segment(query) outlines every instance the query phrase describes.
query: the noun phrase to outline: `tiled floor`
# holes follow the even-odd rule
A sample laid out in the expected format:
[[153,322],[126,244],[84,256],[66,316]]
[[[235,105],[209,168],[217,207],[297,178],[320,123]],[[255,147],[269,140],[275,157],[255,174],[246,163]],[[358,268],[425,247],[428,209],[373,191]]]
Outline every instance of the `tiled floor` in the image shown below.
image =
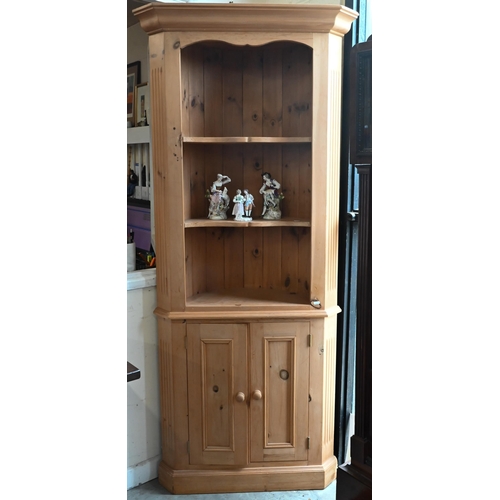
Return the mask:
[[154,479],[135,488],[128,490],[127,496],[127,500],[159,500],[167,497],[185,500],[316,500],[320,499],[325,500],[335,500],[336,496],[336,481],[333,481],[326,489],[322,490],[289,491],[252,493],[232,493],[210,494],[174,495],[170,493],[158,483],[158,479]]

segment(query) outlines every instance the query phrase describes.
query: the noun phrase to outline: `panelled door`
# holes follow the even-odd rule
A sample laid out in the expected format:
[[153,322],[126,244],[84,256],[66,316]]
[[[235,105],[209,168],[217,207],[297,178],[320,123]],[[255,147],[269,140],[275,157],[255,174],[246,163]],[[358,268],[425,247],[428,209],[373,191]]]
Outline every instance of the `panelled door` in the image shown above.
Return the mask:
[[293,461],[308,460],[308,398],[309,376],[309,349],[308,344],[309,322],[291,322],[265,323],[254,323],[250,325],[250,458],[251,462],[282,461]]
[[248,411],[246,398],[247,390],[247,334],[248,326],[244,324],[187,324],[188,369],[189,437],[190,464],[238,465],[247,463]]

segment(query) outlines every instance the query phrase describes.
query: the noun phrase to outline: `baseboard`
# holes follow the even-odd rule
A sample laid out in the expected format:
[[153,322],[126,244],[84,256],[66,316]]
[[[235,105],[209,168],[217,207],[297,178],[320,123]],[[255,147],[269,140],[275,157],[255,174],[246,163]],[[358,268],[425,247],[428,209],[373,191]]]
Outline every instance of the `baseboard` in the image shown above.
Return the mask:
[[166,463],[161,462],[159,468],[159,483],[173,494],[196,494],[267,491],[323,490],[336,479],[337,459],[333,457],[322,465],[310,466],[254,467],[230,470],[211,469],[205,470],[173,470]]
[[154,479],[158,477],[158,468],[161,461],[161,456],[159,455],[138,464],[135,466],[127,468],[127,490],[135,487]]

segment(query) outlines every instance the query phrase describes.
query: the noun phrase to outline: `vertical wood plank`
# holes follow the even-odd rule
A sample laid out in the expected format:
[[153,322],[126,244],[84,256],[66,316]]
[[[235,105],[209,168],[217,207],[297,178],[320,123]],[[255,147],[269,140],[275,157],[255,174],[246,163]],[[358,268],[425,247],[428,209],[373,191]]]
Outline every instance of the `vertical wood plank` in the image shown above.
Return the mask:
[[224,228],[210,227],[212,228],[206,228],[206,269],[207,291],[212,292],[223,289],[225,282],[225,264],[224,235]]
[[262,48],[254,48],[244,51],[243,60],[243,128],[242,136],[262,136],[263,127],[263,76],[262,72],[263,66],[263,59]]
[[262,129],[263,136],[280,137],[283,135],[282,126],[283,115],[282,86],[283,73],[282,64],[282,51],[276,43],[266,47],[263,53],[263,131]]
[[222,53],[221,49],[212,47],[204,47],[204,100],[205,122],[205,136],[210,137],[223,136],[223,115],[220,111],[223,109],[222,96]]
[[222,92],[223,135],[228,136],[242,136],[243,107],[242,70],[242,54],[240,50],[234,49],[225,49],[223,53],[222,76],[223,87]]
[[[224,262],[225,266],[224,276],[226,289],[243,287],[244,247],[243,232],[241,228],[225,228],[224,251],[226,257]],[[232,210],[234,206],[232,199],[236,193],[236,189],[240,189],[243,193],[243,157],[242,144],[223,145],[223,171],[226,173],[230,171],[231,183],[227,184],[228,192],[231,202],[227,214],[229,220],[233,220]],[[239,120],[241,125],[241,114]]]
[[262,197],[259,193],[259,190],[262,184],[262,174],[264,166],[264,151],[267,146],[259,144],[249,144],[242,147],[243,155],[243,189],[248,189],[250,193],[254,196],[254,201],[255,207],[252,214],[253,219],[257,218],[261,215],[263,206],[262,201]]
[[225,228],[225,254],[227,258],[225,260],[225,269],[224,276],[226,289],[237,288],[244,288],[244,229],[235,227],[236,228]]
[[300,213],[305,211],[305,208],[301,207],[300,193],[304,187],[300,185],[300,170],[301,166],[300,149],[300,145],[296,144],[291,144],[283,146],[282,190],[285,197],[281,202],[282,208],[282,216],[293,217],[299,217]]
[[283,50],[283,135],[288,136],[293,136],[310,135],[312,132],[312,81],[311,77],[312,55],[311,49],[305,45],[297,44],[292,44]]
[[206,241],[206,228],[190,228],[185,230],[186,236],[186,286],[190,289],[185,292],[187,297],[206,292],[207,288],[207,277],[206,270],[207,266]]
[[183,131],[188,135],[195,136],[204,136],[204,82],[203,59],[203,47],[198,43],[183,50],[182,53],[186,52],[189,56],[187,72],[188,74],[188,80],[186,101],[184,105],[187,107],[189,118],[188,127],[183,127]]
[[262,263],[263,259],[262,244],[262,228],[249,228],[251,227],[245,229],[244,234],[244,288],[258,288],[262,286]]
[[282,287],[281,276],[282,266],[281,262],[282,254],[282,227],[269,227],[263,229],[263,288],[269,289],[280,290]]
[[298,269],[298,292],[303,293],[310,294],[311,270],[311,233],[310,228],[300,227],[296,228],[298,236],[298,260],[299,264]]
[[[282,208],[283,215],[297,218],[300,210],[298,191],[300,190],[299,181],[299,162],[300,164],[299,150],[300,146],[295,144],[283,146],[283,175],[282,188],[285,198],[282,202],[283,210]],[[299,293],[299,265],[298,228],[292,227],[287,227],[282,230],[282,271],[283,288],[292,293]]]
[[[299,179],[298,202],[298,217],[310,220],[311,216],[312,189],[311,144],[301,144],[299,147]],[[310,293],[311,273],[311,233],[310,228],[297,228],[298,238],[298,259],[299,263],[298,274],[298,287],[299,293],[302,292]]]
[[186,190],[189,189],[190,208],[186,213],[186,219],[191,218],[206,218],[208,213],[208,202],[204,195],[207,189],[205,176],[205,162],[204,151],[202,145],[198,144],[185,143],[183,147],[184,169],[189,172],[189,183],[187,183]]

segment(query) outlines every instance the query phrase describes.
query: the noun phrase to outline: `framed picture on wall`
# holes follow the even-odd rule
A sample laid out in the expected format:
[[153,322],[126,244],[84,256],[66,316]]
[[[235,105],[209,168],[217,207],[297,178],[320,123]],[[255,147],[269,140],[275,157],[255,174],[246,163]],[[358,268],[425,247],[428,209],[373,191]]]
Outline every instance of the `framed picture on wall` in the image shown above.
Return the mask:
[[135,126],[144,126],[149,125],[150,117],[150,97],[149,86],[147,82],[140,84],[136,85],[135,90],[135,95],[134,99],[135,105]]
[[136,61],[127,65],[127,126],[130,127],[135,125],[135,104],[134,99],[136,86],[140,83],[140,61]]

